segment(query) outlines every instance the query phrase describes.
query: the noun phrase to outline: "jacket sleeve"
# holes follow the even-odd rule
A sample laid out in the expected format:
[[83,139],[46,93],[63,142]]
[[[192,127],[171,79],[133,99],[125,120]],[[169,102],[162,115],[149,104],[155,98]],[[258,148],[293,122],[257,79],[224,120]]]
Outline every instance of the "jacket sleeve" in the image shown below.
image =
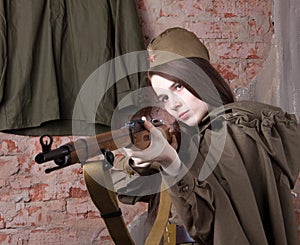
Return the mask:
[[[202,242],[206,244],[213,239],[213,234],[214,212],[214,198],[213,193],[208,182],[204,181],[200,181],[192,175],[193,174],[188,170],[184,177],[173,185],[169,185],[170,187],[168,191],[172,200],[172,204],[173,204],[176,210],[186,229],[193,239],[194,239],[198,242]],[[174,183],[175,180],[170,176],[163,174],[163,178],[166,183]]]
[[1,103],[4,93],[5,74],[7,63],[7,57],[6,38],[6,30],[7,32],[6,25],[6,18],[5,9],[4,0],[1,0],[0,3],[0,103]]

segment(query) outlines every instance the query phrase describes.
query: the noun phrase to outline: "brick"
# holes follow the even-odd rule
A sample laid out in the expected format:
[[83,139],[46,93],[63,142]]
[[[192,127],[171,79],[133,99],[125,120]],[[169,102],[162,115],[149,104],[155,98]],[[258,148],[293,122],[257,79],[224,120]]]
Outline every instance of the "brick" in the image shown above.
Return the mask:
[[247,80],[250,81],[255,78],[258,73],[259,75],[259,73],[262,69],[264,64],[264,60],[256,60],[252,62],[250,60],[247,65],[246,72]]
[[218,0],[214,0],[216,1],[213,1],[213,13],[215,16],[222,17],[227,17],[227,18],[231,17],[235,17],[239,14],[236,13],[235,2],[235,1]]
[[265,44],[263,43],[253,43],[243,42],[237,41],[239,42],[217,42],[215,43],[216,47],[214,50],[216,55],[218,56],[222,59],[261,59],[265,58],[265,48],[264,50]]
[[222,39],[235,39],[244,40],[249,37],[248,32],[243,22],[239,20],[240,21],[232,21],[216,22],[215,25],[215,29],[216,31],[221,33],[221,35],[220,35]]
[[271,2],[267,0],[257,1],[259,0],[236,0],[232,1],[220,0],[217,0],[213,1],[213,12],[215,16],[229,18],[238,17],[236,16],[243,17],[255,15],[269,15],[271,12]]
[[119,205],[122,211],[125,222],[128,225],[137,215],[146,211],[147,209],[147,204],[145,203],[140,203],[130,206],[120,203],[119,204]]
[[65,202],[61,201],[52,201],[47,203],[39,202],[23,203],[19,203],[15,206],[16,208],[14,212],[12,207],[3,213],[4,214],[4,218],[8,227],[14,228],[23,227],[30,227],[49,226],[56,225],[63,226],[65,221],[67,220],[67,215],[65,212]]
[[30,176],[27,176],[18,175],[11,177],[9,180],[11,188],[15,189],[19,189],[30,188],[32,184],[32,180]]
[[29,191],[30,195],[31,202],[32,201],[41,201],[45,199],[46,191],[45,189],[49,186],[46,184],[38,183],[33,185],[32,185]]
[[115,243],[112,243],[110,235],[107,229],[103,229],[100,234],[100,238],[101,242],[102,243],[106,245],[112,245]]
[[[246,61],[242,59],[227,59],[223,60],[223,58],[216,66],[217,70],[219,70],[222,75],[223,76],[228,78],[224,79],[228,82],[232,90],[235,91],[235,89],[242,87],[246,87],[247,86],[249,82],[247,79],[245,71],[247,67],[247,61]],[[231,72],[232,73],[234,74],[232,76]]]
[[[4,229],[6,225],[6,224],[3,213],[0,212],[0,229]],[[0,244],[1,242],[1,235],[0,237]]]
[[216,22],[206,21],[198,21],[189,24],[189,29],[195,33],[200,40],[204,39],[217,38],[221,38],[221,33],[215,30],[216,28],[215,26]]
[[193,0],[191,1],[175,1],[174,0],[172,4],[165,5],[165,8],[167,8],[169,13],[174,12],[175,8],[177,10],[178,8],[179,15],[182,15],[186,17],[184,18],[195,17],[203,19],[209,17],[212,11],[212,6],[213,8],[212,2],[207,0],[203,1],[197,0]]
[[41,207],[42,207],[41,214],[38,218],[38,226],[46,226],[50,228],[62,227],[66,225],[67,224],[70,217],[69,216],[66,212],[66,202],[63,200],[52,200],[54,201],[41,202],[33,203],[32,206]]
[[33,162],[32,163],[27,165],[26,167],[25,165],[21,168],[23,171],[24,175],[32,177],[31,178],[31,182],[34,183],[40,183],[45,184],[49,186],[55,186],[59,183],[57,181],[57,177],[56,173],[49,174],[45,174],[44,170],[50,166],[48,165],[40,165]]
[[0,212],[3,213],[7,211],[8,210],[15,210],[16,204],[14,202],[10,201],[4,201],[0,200]]
[[272,6],[271,3],[271,1],[265,0],[258,1],[256,0],[236,0],[236,5],[235,10],[238,15],[244,16],[248,16],[259,15],[266,16],[270,15]]
[[7,155],[11,155],[16,153],[18,148],[17,149],[17,145],[15,141],[11,139],[6,138],[2,137],[5,139],[1,140],[0,149],[0,156]]
[[0,157],[0,169],[1,167],[0,175],[0,179],[6,179],[13,175],[18,173],[19,169],[19,162],[17,157],[15,156],[2,156],[4,157]]
[[67,203],[67,212],[70,214],[86,214],[91,210],[95,210],[95,208],[92,208],[92,206],[90,202],[90,200],[78,199],[80,200],[74,199],[69,199]]
[[[270,33],[273,33],[273,27],[271,23],[269,18],[265,17],[266,18],[260,17],[252,17],[248,22],[249,29],[249,33],[251,37],[257,37],[256,40],[259,38],[263,40],[262,38]],[[267,39],[270,40],[270,38]]]
[[43,195],[42,200],[46,201],[48,200],[52,200],[68,198],[70,195],[70,189],[72,185],[71,183],[59,183],[55,185],[47,185],[45,186],[45,190],[43,193]]
[[17,216],[13,218],[12,222],[10,222],[10,226],[13,227],[25,227],[38,226],[41,222],[42,214],[41,209],[42,211],[42,207],[40,206],[28,206],[23,209],[18,211]]
[[244,23],[242,23],[238,21],[210,21],[212,22],[206,21],[197,21],[199,22],[194,22],[189,25],[191,31],[195,32],[199,39],[229,39],[233,40],[237,39],[244,40],[248,38],[249,38],[249,33],[244,31],[246,28]]
[[[72,220],[68,225],[76,237],[79,244],[103,244],[103,239],[101,239],[101,235],[104,230],[106,230],[106,227],[102,219],[98,217],[99,218],[93,218],[77,220]],[[109,235],[107,240],[111,242],[111,239]]]
[[73,233],[72,230],[70,230],[63,228],[58,228],[54,229],[46,230],[42,229],[34,230],[30,232],[28,242],[30,244],[37,244],[35,245],[42,244],[78,244],[77,239]]
[[30,189],[23,189],[21,190],[14,190],[12,194],[11,192],[11,200],[15,202],[15,203],[19,203],[22,202],[27,203],[31,201],[29,190]]
[[238,78],[239,74],[239,71],[237,67],[236,66],[235,62],[225,61],[224,62],[216,64],[214,66],[216,69],[222,76],[225,80],[232,80]]
[[[67,182],[72,184],[75,183],[81,182],[83,178],[82,173],[81,165],[79,164],[75,164],[73,165],[57,171],[53,173],[51,173],[51,175],[55,175],[57,183],[65,183]],[[56,166],[52,164],[51,167]],[[47,174],[46,176],[48,176]]]
[[145,4],[146,3],[142,0],[136,0],[137,9],[140,11],[138,12],[142,11],[146,11],[147,10]]
[[77,198],[79,198],[88,197],[89,195],[87,191],[88,190],[84,190],[80,188],[76,188],[72,187],[70,189],[70,197]]
[[3,245],[9,244],[20,245],[24,244],[28,244],[28,232],[23,230],[20,230],[10,229],[7,231],[0,231],[0,244],[5,244]]
[[0,162],[1,169],[4,171],[0,173],[0,189],[3,189],[5,187],[9,187],[11,184],[12,179],[15,179],[16,177],[16,172],[18,172],[18,166],[14,165],[12,162],[11,166],[9,162],[6,163],[8,164],[3,163]]
[[0,233],[0,244],[10,244],[11,239],[9,234],[5,233]]
[[[150,1],[138,0],[139,3],[137,7],[142,7],[139,9],[139,13],[141,16],[141,21],[145,23],[151,23],[151,21],[153,21],[155,22],[159,16],[160,11],[161,7],[161,3],[158,1]],[[152,14],[149,14],[150,13]]]

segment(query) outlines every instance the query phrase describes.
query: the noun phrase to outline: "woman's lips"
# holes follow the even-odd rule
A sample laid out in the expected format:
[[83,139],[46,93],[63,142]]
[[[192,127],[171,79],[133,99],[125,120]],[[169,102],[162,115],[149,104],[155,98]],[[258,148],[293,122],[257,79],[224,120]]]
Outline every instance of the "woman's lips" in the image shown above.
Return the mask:
[[181,120],[185,120],[188,116],[188,111],[186,111],[182,113],[179,115],[179,117]]

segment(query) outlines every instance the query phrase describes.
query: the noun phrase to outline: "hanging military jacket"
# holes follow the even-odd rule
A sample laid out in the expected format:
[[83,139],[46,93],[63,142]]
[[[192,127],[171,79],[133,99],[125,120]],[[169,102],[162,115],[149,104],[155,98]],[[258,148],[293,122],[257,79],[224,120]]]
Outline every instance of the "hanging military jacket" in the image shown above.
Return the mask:
[[[140,74],[130,74],[119,78],[118,82],[110,84],[106,80],[117,78],[113,73],[116,69],[115,64],[110,65],[109,72],[103,76],[99,73],[99,83],[92,84],[95,90],[107,90],[98,103],[97,98],[92,98],[90,104],[95,107],[92,116],[85,117],[85,115],[74,116],[74,107],[78,94],[90,76],[102,65],[114,58],[124,54],[145,49],[138,17],[135,2],[130,0],[110,0],[106,1],[92,0],[46,0],[40,1],[28,0],[24,1],[14,0],[0,0],[0,7],[0,127],[1,131],[32,135],[39,135],[43,133],[58,135],[72,135],[72,119],[82,123],[82,129],[93,127],[96,123],[100,132],[109,129],[112,115],[116,106],[120,100],[130,92],[140,88],[145,83]],[[88,92],[80,100],[90,99]],[[132,62],[138,71],[140,64]]]
[[[183,164],[182,169],[187,171],[178,173],[182,177],[176,178],[164,174],[164,180],[171,186],[169,192],[174,206],[190,235],[201,244],[227,245],[240,244],[253,244],[294,245],[299,244],[297,234],[295,213],[291,191],[293,189],[298,176],[300,164],[300,153],[299,149],[300,139],[300,126],[296,116],[284,112],[279,108],[254,102],[238,102],[224,106],[224,110],[214,109],[202,122],[199,129],[200,143],[194,163],[189,171]],[[222,149],[214,149],[220,146],[217,139],[222,139],[225,127],[226,131]],[[213,154],[209,156],[210,152],[217,152],[221,150],[219,157]],[[206,167],[206,178],[201,171]]]

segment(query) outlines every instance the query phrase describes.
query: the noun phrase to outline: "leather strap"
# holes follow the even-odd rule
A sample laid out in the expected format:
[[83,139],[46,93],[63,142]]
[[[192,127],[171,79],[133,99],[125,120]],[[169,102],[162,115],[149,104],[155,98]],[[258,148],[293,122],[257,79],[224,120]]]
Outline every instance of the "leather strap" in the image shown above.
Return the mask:
[[167,224],[166,229],[165,227],[164,238],[164,245],[173,245],[177,244],[176,238],[177,234],[176,225],[174,224]]
[[169,218],[171,207],[171,200],[167,190],[165,190],[163,182],[162,181],[161,189],[160,198],[157,216],[146,240],[145,245],[159,245],[163,236]]
[[105,161],[91,161],[83,164],[83,172],[86,185],[91,198],[93,202],[100,212],[103,219],[112,238],[116,245],[134,245],[134,242],[131,237],[125,224],[121,211],[119,207],[117,198],[116,193],[112,191],[113,187],[111,176],[108,172],[106,172],[104,167],[106,163]]
[[[110,175],[105,169],[106,161],[92,161],[83,164],[83,172],[84,178],[88,191],[93,202],[100,212],[101,216],[103,219],[112,238],[116,245],[134,245],[134,242],[129,233],[124,221],[115,192],[113,192],[113,183]],[[159,206],[157,216],[145,243],[145,245],[159,245],[166,229],[171,208],[171,199],[162,182]],[[170,244],[170,240],[166,239],[165,240],[164,244],[175,245],[173,241]]]

